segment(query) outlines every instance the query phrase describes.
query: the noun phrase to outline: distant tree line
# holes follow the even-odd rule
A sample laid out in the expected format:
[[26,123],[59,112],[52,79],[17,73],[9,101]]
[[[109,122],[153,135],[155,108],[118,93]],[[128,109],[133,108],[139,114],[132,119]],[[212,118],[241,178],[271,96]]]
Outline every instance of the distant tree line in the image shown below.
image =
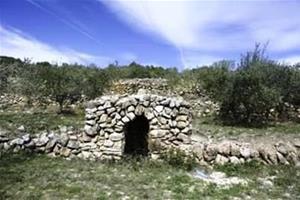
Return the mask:
[[254,50],[242,55],[238,65],[231,61],[221,61],[209,66],[205,66],[180,72],[175,68],[168,68],[149,66],[144,66],[134,62],[128,65],[120,66],[117,63],[111,64],[105,68],[101,68],[94,65],[87,66],[76,64],[64,64],[60,65],[43,62],[33,63],[28,60],[22,60],[4,56],[0,57],[0,93],[14,93],[24,95],[29,99],[33,98],[42,100],[46,97],[56,101],[60,106],[61,112],[66,101],[75,102],[83,96],[88,99],[92,99],[102,94],[104,90],[108,88],[112,81],[129,78],[165,78],[169,80],[171,86],[178,86],[187,87],[196,94],[199,92],[199,88],[205,91],[211,98],[219,103],[221,107],[219,117],[223,122],[234,124],[256,125],[260,125],[268,122],[272,113],[275,109],[281,119],[287,118],[285,110],[285,104],[293,105],[296,109],[300,107],[300,63],[295,65],[290,65],[278,63],[269,59],[265,55],[265,49],[258,44]]

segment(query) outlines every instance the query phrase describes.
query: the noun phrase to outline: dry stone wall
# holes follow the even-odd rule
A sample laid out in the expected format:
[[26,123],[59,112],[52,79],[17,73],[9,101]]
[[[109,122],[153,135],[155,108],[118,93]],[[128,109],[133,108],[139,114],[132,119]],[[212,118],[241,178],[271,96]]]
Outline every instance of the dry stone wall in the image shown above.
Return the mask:
[[[57,156],[64,157],[68,159],[75,158],[94,160],[101,160],[107,158],[121,158],[121,152],[117,151],[113,152],[109,151],[104,153],[100,147],[104,148],[104,142],[111,145],[115,141],[105,140],[103,141],[99,135],[96,135],[91,137],[86,135],[85,131],[82,129],[77,130],[72,127],[60,127],[60,129],[51,131],[44,131],[35,135],[29,134],[24,131],[18,138],[10,138],[8,132],[0,131],[0,157],[3,152],[16,152],[23,151],[41,153],[56,157]],[[300,166],[300,138],[287,141],[259,142],[251,143],[232,140],[227,140],[211,142],[206,141],[206,142],[195,140],[192,138],[191,144],[184,144],[184,150],[194,154],[199,162],[206,165],[218,164],[222,165],[227,163],[240,164],[254,160],[261,162],[268,165],[275,165],[280,164]],[[160,155],[153,150],[152,154],[152,158],[156,158]],[[172,146],[180,148],[179,145],[173,144]],[[113,153],[120,152],[117,156]],[[189,150],[185,148],[190,147]]]
[[300,140],[289,141],[263,142],[257,141],[255,144],[251,143],[238,141],[228,140],[222,140],[224,141],[202,143],[200,142],[193,142],[193,151],[196,154],[199,161],[206,164],[217,164],[221,165],[229,163],[236,164],[243,164],[243,163],[255,160],[263,163],[269,165],[274,165],[281,164],[288,165],[290,164],[300,166]]
[[126,125],[139,116],[144,116],[149,124],[149,131],[147,134],[147,139],[149,154],[152,157],[156,155],[162,150],[174,147],[174,148],[187,149],[192,146],[190,137],[191,133],[191,128],[192,116],[189,109],[189,104],[185,101],[181,99],[169,98],[157,95],[141,94],[135,94],[137,95],[109,96],[104,96],[88,103],[88,107],[86,110],[86,116],[85,131],[86,137],[98,137],[98,144],[104,158],[112,158],[119,159],[124,154],[126,130]]
[[155,94],[163,94],[165,97],[166,93],[170,90],[167,79],[153,79],[149,78],[141,79],[135,78],[137,79],[122,79],[115,82],[112,85],[108,90],[107,93],[110,94],[133,94],[137,93],[139,89],[144,89],[150,91]]
[[[177,148],[188,152],[191,148],[191,114],[189,110],[189,104],[185,101],[181,99],[169,98],[161,96],[144,94],[136,94],[138,95],[108,96],[104,96],[98,99],[91,101],[87,104],[85,126],[83,130],[76,130],[70,127],[62,127],[57,131],[45,131],[36,135],[27,134],[24,132],[21,137],[15,138],[10,138],[4,133],[0,133],[0,151],[11,151],[16,152],[22,150],[37,152],[46,153],[52,156],[61,156],[69,158],[77,157],[81,158],[94,160],[111,159],[119,159],[124,156],[126,136],[126,125],[141,115],[146,119],[149,126],[146,131],[147,147],[147,154],[153,158],[157,158],[161,152],[170,148]],[[135,132],[129,132],[128,134],[138,134]]]

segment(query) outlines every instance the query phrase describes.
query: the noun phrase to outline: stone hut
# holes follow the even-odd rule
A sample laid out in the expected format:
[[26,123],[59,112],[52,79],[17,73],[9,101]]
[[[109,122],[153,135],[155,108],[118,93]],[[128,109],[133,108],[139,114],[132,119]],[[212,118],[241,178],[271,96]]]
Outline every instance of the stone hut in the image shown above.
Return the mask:
[[119,159],[125,155],[137,155],[157,157],[159,153],[170,148],[178,148],[182,150],[188,150],[191,146],[191,128],[192,117],[189,104],[182,99],[170,98],[156,95],[146,94],[136,94],[132,95],[121,95],[103,96],[88,103],[86,110],[86,118],[84,132],[87,137],[96,137],[97,145],[97,151],[100,151],[101,159]]

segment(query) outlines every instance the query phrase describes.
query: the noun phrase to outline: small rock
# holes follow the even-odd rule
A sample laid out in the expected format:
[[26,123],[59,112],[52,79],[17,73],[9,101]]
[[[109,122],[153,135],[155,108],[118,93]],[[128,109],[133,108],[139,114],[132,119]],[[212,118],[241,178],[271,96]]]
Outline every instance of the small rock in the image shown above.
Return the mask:
[[108,115],[107,114],[103,114],[100,116],[99,123],[101,123],[106,122],[108,118]]
[[216,156],[215,162],[216,164],[223,165],[227,163],[228,163],[229,159],[226,157],[219,154]]
[[91,157],[91,152],[86,151],[82,151],[79,156],[80,157],[84,158],[82,159],[87,159]]
[[258,178],[258,182],[260,182],[264,188],[265,188],[269,189],[273,187],[274,185],[272,181],[264,178]]
[[164,130],[152,130],[149,132],[149,136],[153,138],[160,138],[166,135],[166,131]]
[[85,125],[84,128],[85,133],[89,136],[95,136],[97,133],[96,127],[92,126],[94,127],[87,125]]
[[24,143],[28,143],[31,139],[30,134],[26,134],[22,136],[22,138],[24,142]]
[[22,125],[16,129],[18,130],[16,131],[23,132],[25,131],[25,129],[24,125]]
[[185,134],[181,133],[179,133],[177,137],[178,139],[182,140],[183,143],[187,144],[191,142],[191,138]]
[[71,150],[68,148],[65,147],[61,148],[61,152],[60,150],[61,155],[65,157],[69,157],[71,153]]
[[26,148],[30,148],[33,149],[36,145],[36,144],[32,139],[29,143],[25,143],[24,145]]
[[12,147],[8,144],[10,143],[5,142],[3,146],[4,150],[6,151],[10,149]]
[[50,140],[47,144],[45,148],[47,151],[51,151],[53,149],[57,142],[57,140],[58,139],[54,138]]
[[221,142],[218,146],[218,152],[221,154],[229,156],[230,155],[230,151],[231,143],[230,141],[225,141]]
[[91,137],[89,137],[87,133],[83,133],[81,139],[81,141],[86,142],[90,142],[91,141]]
[[232,142],[230,146],[230,153],[232,156],[236,156],[239,157],[240,155],[240,147],[237,143],[233,142]]
[[122,122],[127,123],[131,120],[126,116],[125,115],[122,119]]
[[209,144],[207,145],[203,154],[204,159],[209,162],[215,159],[217,155],[218,150],[218,146],[216,144],[212,143],[213,144]]
[[195,143],[197,144],[193,144],[192,150],[194,154],[195,153],[196,156],[200,161],[203,157],[203,153],[204,145],[199,143]]
[[289,163],[287,160],[281,153],[277,152],[277,157],[280,164],[283,164],[288,165]]
[[160,105],[158,106],[156,106],[155,109],[158,113],[161,113],[162,112],[164,107]]
[[133,120],[135,118],[135,114],[132,112],[131,112],[127,114],[127,117],[131,120]]
[[300,148],[300,139],[295,139],[293,142],[294,146],[298,148]]
[[134,106],[130,106],[127,108],[127,112],[134,112],[135,111],[135,107]]
[[180,115],[176,117],[176,121],[185,121],[183,122],[187,121],[188,117],[187,115]]
[[251,154],[251,149],[247,147],[242,146],[240,149],[240,154],[246,159],[250,158]]
[[15,145],[23,145],[24,143],[24,142],[21,138],[18,138],[14,139],[10,141],[10,145],[14,146]]
[[105,140],[104,142],[104,146],[107,147],[112,147],[114,143],[110,140]]
[[152,120],[154,118],[154,114],[151,112],[147,112],[146,114],[145,112],[145,116],[148,120]]
[[178,123],[177,121],[177,126],[179,129],[183,129],[183,128],[187,127],[187,123],[183,121],[179,121]]
[[114,107],[107,109],[107,114],[109,115],[116,111],[116,108]]
[[240,160],[235,156],[232,156],[230,158],[229,157],[230,163],[235,164],[240,164]]
[[38,140],[36,144],[37,147],[45,146],[49,140],[49,138],[47,136],[43,135],[39,138],[38,139]]
[[77,141],[70,140],[67,145],[68,148],[73,149],[78,149],[79,147],[79,145]]
[[69,136],[66,134],[61,134],[58,141],[62,146],[66,146],[69,140]]
[[277,151],[283,155],[287,155],[288,151],[284,144],[282,143],[280,143],[276,145],[276,147]]
[[123,139],[123,134],[113,133],[109,136],[109,138],[110,140],[115,141],[121,141],[119,140]]

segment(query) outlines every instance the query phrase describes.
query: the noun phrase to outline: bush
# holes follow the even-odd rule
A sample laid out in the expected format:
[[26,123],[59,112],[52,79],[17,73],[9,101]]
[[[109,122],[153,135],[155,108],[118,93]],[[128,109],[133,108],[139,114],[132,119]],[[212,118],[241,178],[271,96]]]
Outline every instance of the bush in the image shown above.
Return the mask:
[[273,110],[281,116],[284,116],[280,114],[285,112],[284,106],[286,102],[295,105],[300,105],[300,96],[298,95],[300,92],[300,77],[299,69],[289,66],[282,65],[270,60],[264,55],[265,49],[257,45],[253,52],[249,52],[242,56],[241,60],[236,70],[230,70],[230,62],[220,62],[208,68],[199,71],[199,82],[215,101],[220,102],[220,117],[223,122],[233,124],[237,124],[251,126],[260,126],[265,124],[271,120],[271,110]]
[[171,166],[178,168],[180,168],[186,170],[192,170],[197,164],[196,156],[194,154],[190,155],[181,150],[172,148],[162,153],[160,158],[165,162]]
[[221,100],[220,116],[223,121],[229,123],[250,125],[259,126],[264,124],[268,122],[271,113],[271,109],[276,107],[279,102],[279,94],[277,90],[273,88],[267,87],[260,78],[258,73],[254,70],[243,70],[235,73],[232,77],[230,87],[224,90],[223,97]]

